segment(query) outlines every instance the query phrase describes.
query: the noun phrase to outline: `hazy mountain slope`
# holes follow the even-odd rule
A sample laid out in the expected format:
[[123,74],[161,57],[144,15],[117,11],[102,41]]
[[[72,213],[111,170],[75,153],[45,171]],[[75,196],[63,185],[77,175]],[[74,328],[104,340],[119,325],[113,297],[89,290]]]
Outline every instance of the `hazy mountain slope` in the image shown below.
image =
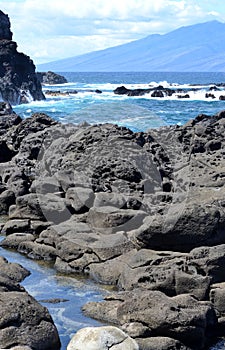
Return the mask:
[[217,21],[208,22],[179,28],[164,35],[154,34],[133,42],[99,51],[44,64],[38,66],[38,70],[52,70],[60,72],[71,71],[225,71],[225,24]]

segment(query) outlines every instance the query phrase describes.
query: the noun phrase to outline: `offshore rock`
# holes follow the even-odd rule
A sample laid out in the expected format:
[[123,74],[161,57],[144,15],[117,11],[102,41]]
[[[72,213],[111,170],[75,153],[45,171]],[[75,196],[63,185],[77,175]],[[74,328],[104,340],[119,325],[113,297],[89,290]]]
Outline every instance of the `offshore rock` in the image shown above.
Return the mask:
[[175,90],[167,88],[164,88],[164,87],[160,85],[160,86],[154,88],[150,88],[142,89],[143,88],[135,89],[127,89],[127,88],[123,86],[117,87],[114,91],[114,93],[118,95],[137,96],[143,96],[143,95],[151,93],[151,97],[157,97],[161,98],[165,96],[170,96],[176,92]]
[[35,66],[32,60],[26,55],[17,51],[17,44],[12,39],[12,34],[10,30],[10,22],[8,16],[1,11],[0,16],[0,89],[1,99],[12,104],[16,104],[27,103],[33,100],[42,100],[46,98],[43,96],[41,85],[37,78],[35,71]]
[[55,73],[51,71],[47,71],[49,72],[37,72],[37,77],[41,84],[47,84],[51,85],[64,84],[68,82],[66,78],[63,76],[59,74]]

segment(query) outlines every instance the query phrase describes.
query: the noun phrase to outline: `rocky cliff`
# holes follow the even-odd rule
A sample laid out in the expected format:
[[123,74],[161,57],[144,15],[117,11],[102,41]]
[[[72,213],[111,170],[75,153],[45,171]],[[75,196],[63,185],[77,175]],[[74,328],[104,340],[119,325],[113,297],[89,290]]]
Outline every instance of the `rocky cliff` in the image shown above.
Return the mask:
[[57,330],[47,309],[39,304],[34,298],[29,295],[26,291],[19,283],[22,281],[31,273],[18,264],[9,262],[0,256],[0,326],[0,349],[23,350],[29,350],[36,349],[49,350],[51,349],[60,350],[60,342]]
[[15,105],[16,104],[26,103],[35,100],[41,100],[45,99],[40,82],[38,80],[35,71],[35,66],[32,60],[26,55],[17,51],[17,44],[12,39],[12,33],[10,29],[10,21],[7,15],[0,11],[0,95],[1,99]]

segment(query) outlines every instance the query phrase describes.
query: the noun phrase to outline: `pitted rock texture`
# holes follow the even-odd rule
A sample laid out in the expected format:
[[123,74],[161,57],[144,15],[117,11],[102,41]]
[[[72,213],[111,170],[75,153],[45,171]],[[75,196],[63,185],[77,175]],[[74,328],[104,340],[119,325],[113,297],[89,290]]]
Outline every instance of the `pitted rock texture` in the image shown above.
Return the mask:
[[132,337],[139,338],[143,338],[147,335],[150,337],[157,337],[166,336],[178,340],[186,346],[192,349],[203,349],[207,346],[206,341],[213,329],[217,324],[217,320],[215,312],[209,303],[199,302],[194,298],[187,294],[181,295],[171,298],[160,292],[156,291],[149,292],[140,289],[129,292],[125,292],[107,296],[104,301],[99,303],[91,302],[85,305],[83,309],[85,313],[95,318],[108,321],[113,324],[120,326]]
[[[6,237],[1,243],[3,247],[14,248],[31,258],[51,260],[58,272],[72,274],[84,274],[99,282],[116,286],[122,293],[105,302],[106,310],[98,303],[90,310],[86,309],[92,316],[123,327],[134,338],[146,345],[148,338],[164,338],[153,340],[164,349],[167,345],[185,349],[205,349],[211,338],[224,333],[224,309],[223,302],[225,227],[225,111],[213,116],[200,115],[183,126],[170,126],[139,133],[135,133],[126,128],[110,124],[96,125],[60,125],[45,114],[37,113],[24,121],[19,118],[6,105],[1,108],[6,114],[0,114],[0,145],[5,151],[1,153],[0,166],[0,182],[1,210],[10,216],[1,231]],[[186,320],[182,311],[178,311],[175,328],[177,333],[170,328],[170,322],[164,323],[164,313],[158,313],[158,328],[153,331],[151,324],[139,319],[139,307],[135,295],[145,300],[158,294],[168,305],[177,304],[166,311],[169,320],[175,310],[185,301]],[[136,304],[136,311],[121,325],[115,310],[125,294]],[[191,299],[178,298],[187,294]]]

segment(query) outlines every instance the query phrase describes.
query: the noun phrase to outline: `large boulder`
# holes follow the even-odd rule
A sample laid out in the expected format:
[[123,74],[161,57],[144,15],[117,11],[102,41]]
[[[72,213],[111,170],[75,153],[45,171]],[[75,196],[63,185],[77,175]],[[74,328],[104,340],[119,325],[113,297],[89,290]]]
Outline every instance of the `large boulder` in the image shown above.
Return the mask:
[[179,295],[171,298],[158,291],[145,291],[138,289],[131,292],[125,292],[107,296],[104,301],[99,303],[91,302],[85,305],[83,309],[86,314],[100,320],[109,322],[113,324],[120,325],[131,337],[140,338],[146,337],[146,335],[156,337],[168,337],[179,341],[192,349],[204,349],[217,324],[217,317],[210,303],[200,302],[188,294]]
[[[156,212],[148,216],[138,230],[134,230],[133,234],[139,242],[148,248],[159,250],[171,250],[187,252],[196,247],[204,245],[215,245],[224,243],[225,235],[224,197],[225,185],[225,179],[224,175],[225,165],[223,153],[225,148],[224,135],[225,113],[222,112],[212,117],[201,115],[180,128],[179,127],[163,128],[159,130],[151,131],[151,136],[166,150],[166,154],[161,154],[156,150],[154,151],[157,162],[165,164],[167,159],[171,170],[170,175],[170,188],[167,180],[167,185],[164,190],[168,193],[167,198],[162,199],[158,206],[161,205],[161,211]],[[146,205],[151,206],[150,197]],[[162,174],[169,171],[164,168]]]
[[23,345],[28,344],[33,348],[38,349],[60,349],[60,344],[57,331],[49,314],[46,308],[37,303],[34,299],[25,292],[17,291],[11,291],[10,293],[0,292],[0,321],[1,328],[0,331],[0,344],[1,348],[7,348],[11,347],[15,344]]
[[74,336],[68,345],[67,350],[108,350],[109,348],[113,350],[139,350],[138,344],[121,330],[118,328],[111,326],[107,326],[105,327],[100,327],[96,328],[92,327],[84,328],[78,331]]
[[132,290],[136,288],[139,288],[151,290],[159,290],[170,296],[172,296],[186,293],[190,293],[200,300],[204,300],[208,298],[209,287],[211,282],[211,277],[206,274],[202,275],[196,271],[196,263],[192,263],[188,254],[169,252],[160,252],[142,249],[137,252],[134,252],[124,266],[117,283],[122,290]]
[[0,349],[16,348],[15,345],[17,345],[19,349],[26,349],[26,345],[29,345],[28,349],[41,349],[45,350],[56,349],[54,350],[60,349],[60,342],[57,330],[47,309],[39,304],[33,297],[31,297],[19,283],[27,276],[29,275],[29,272],[21,266],[14,263],[10,263],[4,258],[0,257]]
[[32,60],[26,55],[17,51],[17,44],[12,39],[12,34],[10,30],[10,22],[8,16],[1,11],[0,16],[0,88],[1,98],[5,101],[15,104],[26,103],[32,100],[41,100],[45,99],[39,80],[37,78],[35,71],[35,66]]

